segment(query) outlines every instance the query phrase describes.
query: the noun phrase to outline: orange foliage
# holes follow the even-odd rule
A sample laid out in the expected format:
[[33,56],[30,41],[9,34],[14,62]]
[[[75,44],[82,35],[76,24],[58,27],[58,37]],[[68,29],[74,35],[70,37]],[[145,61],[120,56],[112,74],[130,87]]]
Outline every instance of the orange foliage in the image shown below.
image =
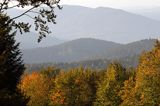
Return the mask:
[[75,81],[75,84],[80,85],[81,83],[81,81],[78,77]]
[[30,97],[30,101],[29,101],[28,105],[46,105],[48,101],[49,91],[50,87],[50,83],[49,81],[51,80],[49,80],[44,76],[41,74],[37,72],[32,72],[34,73],[24,75],[19,85],[19,88],[23,91],[26,96]]
[[55,104],[59,104],[64,105],[65,101],[65,98],[60,90],[56,90],[58,91],[54,93],[55,94],[51,96],[52,103],[53,101]]
[[39,74],[36,72],[31,73],[33,74],[28,74],[24,75],[21,81],[20,87],[23,91],[23,88],[27,88],[25,87],[31,82],[39,77]]

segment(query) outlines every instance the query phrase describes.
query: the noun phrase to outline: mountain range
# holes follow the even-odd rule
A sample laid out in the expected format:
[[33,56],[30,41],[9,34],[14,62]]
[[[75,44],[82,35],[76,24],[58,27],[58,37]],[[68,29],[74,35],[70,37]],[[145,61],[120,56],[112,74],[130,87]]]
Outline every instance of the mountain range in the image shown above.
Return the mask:
[[125,10],[103,7],[95,8],[91,8],[76,6],[64,6],[63,10],[59,11],[58,14],[59,19],[57,20],[57,24],[54,28],[53,33],[54,31],[56,36],[57,35],[62,38],[67,37],[71,39],[84,38],[89,37],[111,41],[122,43],[126,43],[136,41],[141,39],[159,37],[160,31],[159,32],[160,23],[159,21],[139,15],[124,11]]
[[[147,17],[133,13],[125,11],[120,9],[116,9],[104,7],[95,8],[91,8],[79,6],[68,5],[64,5],[62,10],[55,9],[55,13],[57,14],[56,25],[51,25],[49,24],[51,31],[52,29],[52,34],[48,36],[51,41],[45,40],[43,41],[49,43],[49,46],[54,45],[55,39],[51,40],[50,38],[51,37],[55,37],[58,41],[64,41],[63,38],[66,41],[70,40],[74,40],[80,38],[93,38],[122,43],[127,43],[143,39],[156,38],[160,37],[160,21],[157,20],[152,18]],[[26,42],[28,43],[25,43],[31,46],[25,48],[29,48],[38,47],[34,45],[36,44],[31,45],[30,44],[36,40],[33,40],[30,36],[29,39],[25,39],[21,41],[22,45],[26,45],[22,42]],[[25,11],[24,9],[22,10],[18,9],[12,10],[7,13],[12,17]],[[33,23],[33,20],[25,16],[24,16],[17,20],[17,21],[21,20],[27,22]],[[33,13],[29,13],[30,17],[35,15]],[[48,45],[47,43],[46,45],[42,46],[37,46],[40,47],[47,47]],[[34,28],[32,28],[30,32],[34,32]],[[16,39],[19,41],[19,38]],[[32,33],[29,35],[33,35]],[[60,42],[63,43],[65,42]]]
[[147,51],[152,49],[154,45],[155,41],[154,39],[144,40],[138,41],[131,43],[125,44],[121,44],[108,41],[95,39],[91,38],[83,38],[79,39],[70,41],[57,45],[49,47],[32,49],[23,50],[22,52],[23,54],[23,58],[25,63],[30,63],[28,64],[35,63],[51,63],[70,62],[75,62],[87,60],[102,59],[110,59],[108,60],[114,59],[118,59],[128,57],[132,57],[136,55],[136,56],[142,53],[142,51]]

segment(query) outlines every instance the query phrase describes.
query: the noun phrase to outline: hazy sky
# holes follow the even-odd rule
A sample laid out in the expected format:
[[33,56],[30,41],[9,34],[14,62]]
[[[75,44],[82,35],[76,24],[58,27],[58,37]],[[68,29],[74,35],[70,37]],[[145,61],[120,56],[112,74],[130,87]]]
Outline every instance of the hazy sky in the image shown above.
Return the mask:
[[76,5],[80,5],[90,7],[97,7],[102,6],[106,7],[121,8],[134,8],[132,7],[136,8],[134,7],[141,8],[150,8],[160,6],[160,0],[61,0],[61,3],[64,4]]

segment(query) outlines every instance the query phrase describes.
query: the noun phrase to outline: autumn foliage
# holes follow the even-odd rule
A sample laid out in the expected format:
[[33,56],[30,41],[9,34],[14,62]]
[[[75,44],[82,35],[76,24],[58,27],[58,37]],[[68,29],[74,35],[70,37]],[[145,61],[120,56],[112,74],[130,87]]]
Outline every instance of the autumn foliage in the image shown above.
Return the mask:
[[57,72],[59,71],[53,68],[50,68],[43,70],[40,72],[34,72],[30,74],[25,74],[22,79],[20,84],[19,87],[23,92],[26,96],[30,98],[30,100],[28,104],[30,106],[45,106],[49,104],[49,93],[52,88],[53,84],[52,86],[52,79],[51,77],[55,78],[54,77],[55,73],[59,73]]
[[95,89],[96,83],[96,81],[98,77],[96,73],[91,71],[90,69],[76,68],[78,69],[73,69],[67,72],[63,72],[58,75],[55,80],[55,87],[52,92],[51,97],[51,101],[53,105],[59,105],[76,106],[80,105],[80,104],[85,106],[92,105],[92,101],[95,99],[96,87]]
[[99,71],[87,68],[81,68],[83,67],[67,70],[68,71],[59,70],[55,68],[48,68],[42,71],[38,72],[33,72],[29,74],[24,75],[19,86],[26,96],[30,97],[29,106],[159,106],[160,104],[160,43],[158,40],[155,47],[152,51],[143,53],[140,58],[139,64],[137,68],[124,68],[121,64],[112,62],[106,70]]

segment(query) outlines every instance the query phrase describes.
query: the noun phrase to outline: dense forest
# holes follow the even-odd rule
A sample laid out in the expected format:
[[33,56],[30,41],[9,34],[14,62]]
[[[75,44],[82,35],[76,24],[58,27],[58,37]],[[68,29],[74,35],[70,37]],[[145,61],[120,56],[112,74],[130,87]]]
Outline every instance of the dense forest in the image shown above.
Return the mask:
[[95,59],[82,61],[76,62],[56,63],[47,63],[31,64],[26,64],[26,70],[27,72],[38,71],[45,68],[50,67],[56,67],[61,69],[66,70],[78,67],[80,66],[84,68],[88,68],[100,70],[105,69],[108,65],[114,61],[114,62],[118,62],[119,63],[123,66],[127,68],[132,67],[136,67],[138,64],[139,55],[133,55],[135,56],[130,56],[117,59]]
[[[43,64],[48,67],[43,69],[43,65],[25,65],[23,58],[23,53],[19,48],[20,43],[15,40],[15,36],[19,33],[23,34],[31,31],[31,23],[26,21],[17,22],[16,20],[25,15],[33,19],[35,29],[39,34],[37,42],[41,42],[42,39],[46,37],[50,33],[49,27],[49,23],[56,24],[55,18],[57,17],[54,13],[54,8],[62,9],[58,2],[61,0],[1,0],[0,3],[0,106],[160,106],[160,41],[156,40],[155,46],[151,50],[144,52],[140,55],[136,53],[130,57],[129,57],[123,53],[132,54],[133,52],[133,48],[136,48],[136,52],[140,50],[136,45],[127,45],[127,48],[131,47],[131,49],[120,48],[120,46],[116,46],[115,53],[111,51],[110,52],[114,57],[122,57],[117,55],[119,54],[123,57],[116,61],[103,59],[97,60],[91,60],[78,62],[68,63],[62,63],[53,65],[51,64]],[[151,28],[150,23],[152,22],[147,18],[139,17],[143,19],[135,22],[140,22],[144,20],[144,25],[149,27],[144,29],[145,31],[148,30],[159,31],[159,25],[155,24],[158,21],[154,21],[151,25],[155,27]],[[15,8],[19,8],[23,9],[29,6],[29,9],[19,15],[12,17],[7,14],[7,10]],[[122,28],[122,30],[118,30],[123,33],[123,28],[127,31],[128,25],[123,23],[124,21],[128,21],[133,23],[134,21],[126,20],[122,20],[115,23],[116,27],[121,24],[127,27],[120,27]],[[136,27],[132,27],[137,33],[141,32],[140,26],[143,28],[142,24],[138,25],[138,23]],[[92,51],[84,50],[88,51],[83,54],[79,54],[80,57],[85,54],[90,55]],[[30,12],[37,13],[32,18]],[[61,56],[61,55],[65,55],[61,51],[60,54],[60,58],[65,58]],[[75,51],[77,51],[77,46],[72,42],[74,45]],[[39,56],[37,52],[32,52],[36,54],[33,57]],[[100,45],[95,48],[101,49],[102,49]],[[84,43],[80,46],[86,46]],[[66,47],[64,47],[64,51],[66,51]],[[45,55],[49,55],[49,51]],[[118,13],[116,17],[120,16]],[[113,57],[108,55],[107,57]],[[52,58],[48,59],[54,60]],[[13,2],[13,6],[11,5]],[[113,26],[113,30],[115,30]],[[105,51],[102,53],[106,53]],[[135,29],[138,28],[139,30]]]
[[144,51],[150,51],[154,46],[155,39],[145,39],[129,43],[125,44],[121,44],[109,41],[102,40],[98,39],[90,38],[82,38],[80,39],[72,40],[58,45],[47,47],[31,49],[22,50],[24,62],[28,64],[50,63],[69,63],[90,60],[105,60],[103,59],[112,60],[118,59],[122,60],[126,60],[126,58],[134,58],[134,56],[139,55]]
[[86,67],[71,68],[66,71],[59,69],[55,67],[50,67],[32,72],[24,74],[18,86],[21,90],[29,99],[28,105],[31,106],[93,106],[151,106],[156,106],[160,105],[160,43],[157,39],[155,46],[151,51],[142,53],[139,58],[139,62],[136,68],[127,68],[117,62],[112,62],[106,69],[100,70],[92,68]]

